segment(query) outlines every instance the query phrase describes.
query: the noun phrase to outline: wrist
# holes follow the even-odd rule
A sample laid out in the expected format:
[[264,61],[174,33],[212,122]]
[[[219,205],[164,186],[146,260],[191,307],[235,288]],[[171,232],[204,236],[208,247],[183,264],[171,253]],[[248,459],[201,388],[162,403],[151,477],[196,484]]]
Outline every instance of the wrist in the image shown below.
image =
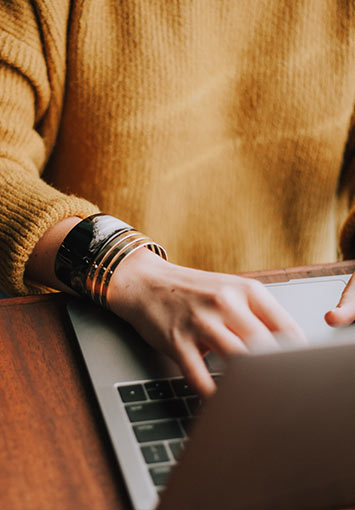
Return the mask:
[[120,220],[107,214],[99,213],[88,217],[83,220],[74,228],[68,234],[61,245],[55,259],[55,273],[58,279],[81,295],[88,297],[101,306],[108,307],[107,296],[108,287],[115,270],[128,256],[132,256],[136,251],[143,247],[149,248],[153,253],[157,253],[160,257],[167,258],[166,250],[151,239]]
[[127,257],[118,265],[113,274],[110,281],[107,292],[107,301],[109,309],[122,318],[132,323],[134,316],[138,315],[147,299],[147,289],[153,285],[153,282],[157,283],[164,267],[169,263],[145,247],[142,247]]

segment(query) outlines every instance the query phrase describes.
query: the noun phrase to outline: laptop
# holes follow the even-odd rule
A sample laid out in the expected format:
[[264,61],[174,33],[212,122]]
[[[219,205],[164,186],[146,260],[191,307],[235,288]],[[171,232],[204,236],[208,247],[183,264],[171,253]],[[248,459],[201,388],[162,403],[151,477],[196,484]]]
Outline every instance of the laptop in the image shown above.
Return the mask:
[[[179,483],[174,482],[174,476],[192,490],[184,475],[203,481],[201,468],[204,464],[203,450],[218,452],[221,443],[214,440],[215,433],[208,429],[206,423],[223,423],[224,410],[232,406],[224,400],[229,396],[242,400],[249,392],[253,370],[240,369],[240,365],[259,362],[267,373],[270,361],[282,370],[294,355],[293,351],[270,354],[264,353],[232,358],[227,367],[214,355],[207,355],[206,363],[219,388],[215,396],[204,405],[182,377],[179,369],[170,359],[148,346],[129,325],[112,314],[82,300],[72,300],[68,305],[68,311],[99,403],[102,411],[133,507],[138,510],[150,510],[156,508],[163,492],[163,502],[171,493],[175,501]],[[299,351],[309,362],[302,359],[294,370],[289,372],[295,385],[298,380],[312,380],[313,366],[320,352],[328,352],[326,370],[331,365],[330,358],[340,362],[354,359],[350,382],[355,383],[355,345],[339,340],[339,332],[326,325],[323,318],[325,312],[335,307],[351,275],[342,275],[295,280],[267,285],[270,291],[299,323],[306,333],[311,345],[310,349]],[[275,471],[274,488],[268,500],[277,502],[277,494],[285,498],[292,494],[295,502],[302,491],[308,496],[313,487],[298,487],[299,478],[293,480],[293,493],[287,485],[291,480],[281,478],[278,485],[277,478],[282,470]],[[269,424],[262,412],[264,378],[254,380],[252,399],[260,415],[247,405],[247,398],[243,401],[247,410],[246,421],[257,417]],[[280,428],[286,427],[288,436],[275,446],[284,449],[291,438],[299,445],[300,439],[290,425],[290,416],[282,416]],[[240,454],[238,441],[230,451],[227,447],[221,450],[219,469],[229,464],[224,462],[236,453],[244,463],[245,451]],[[230,501],[223,508],[277,508],[277,506],[266,506],[268,494],[263,495],[265,506],[245,506],[247,499],[241,499],[240,506],[235,506],[236,498],[229,492]],[[199,427],[203,438],[210,437],[201,450],[195,440],[189,441],[190,434],[199,437]],[[260,470],[255,470],[255,465],[248,463],[247,479],[258,479]],[[249,438],[244,427],[245,442],[255,441],[254,435]],[[313,399],[305,406],[306,411],[314,409]],[[351,413],[349,424],[355,429],[355,417]],[[262,480],[249,487],[258,487],[262,495]],[[185,500],[178,508],[193,508]],[[265,445],[259,444],[261,455],[268,439],[262,435]],[[236,414],[234,434],[237,438],[238,418]],[[172,481],[165,494],[164,489],[172,473]],[[341,378],[335,379],[339,386],[347,383]],[[214,430],[223,436],[223,427],[219,426]],[[335,399],[333,391],[330,407]],[[302,400],[296,404],[302,409]],[[323,508],[300,506],[296,508]],[[353,444],[353,459],[355,459],[355,448]],[[181,465],[174,469],[182,457]],[[344,344],[351,352],[344,351]],[[321,372],[323,379],[328,374]],[[245,380],[239,378],[245,373]],[[271,423],[276,426],[278,419]],[[318,466],[316,461],[311,467]],[[279,508],[294,508],[285,506]]]
[[200,419],[191,429],[191,439],[169,481],[161,502],[160,510],[203,509],[269,510],[340,509],[355,503],[355,331],[337,346],[314,347],[307,351],[303,349],[234,357],[229,361],[218,391],[201,411]]

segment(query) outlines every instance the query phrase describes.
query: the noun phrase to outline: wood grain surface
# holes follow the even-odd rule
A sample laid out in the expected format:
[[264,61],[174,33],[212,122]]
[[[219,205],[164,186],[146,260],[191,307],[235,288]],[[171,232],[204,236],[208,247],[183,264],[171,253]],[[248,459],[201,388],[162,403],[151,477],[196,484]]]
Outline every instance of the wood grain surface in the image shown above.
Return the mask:
[[51,509],[72,510],[129,508],[128,501],[119,470],[111,450],[107,434],[87,375],[73,339],[73,333],[66,314],[64,296],[56,294],[45,296],[0,300],[0,509],[5,510],[47,510]]
[[355,260],[350,260],[337,263],[325,264],[306,266],[300,266],[291,268],[243,273],[239,274],[245,277],[256,278],[264,283],[269,283],[287,281],[298,278],[314,277],[331,275],[346,274],[352,274],[355,270]]
[[[98,510],[130,508],[127,495],[89,379],[80,354],[65,310],[66,298],[63,294],[0,300],[0,510]],[[283,281],[298,277],[351,273],[355,268],[355,260],[344,263],[244,274],[266,282]]]

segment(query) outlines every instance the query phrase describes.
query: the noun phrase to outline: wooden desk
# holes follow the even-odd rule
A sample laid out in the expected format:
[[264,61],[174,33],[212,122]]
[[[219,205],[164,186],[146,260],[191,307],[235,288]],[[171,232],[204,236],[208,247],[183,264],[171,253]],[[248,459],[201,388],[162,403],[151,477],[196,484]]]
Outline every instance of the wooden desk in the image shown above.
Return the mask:
[[[61,294],[0,300],[0,509],[5,510],[72,510],[96,510],[130,508],[128,497],[117,465],[111,449],[107,433],[76,343],[65,309],[66,297]],[[330,274],[345,274],[355,271],[355,261],[336,264],[248,274],[265,282],[282,281],[292,278]]]

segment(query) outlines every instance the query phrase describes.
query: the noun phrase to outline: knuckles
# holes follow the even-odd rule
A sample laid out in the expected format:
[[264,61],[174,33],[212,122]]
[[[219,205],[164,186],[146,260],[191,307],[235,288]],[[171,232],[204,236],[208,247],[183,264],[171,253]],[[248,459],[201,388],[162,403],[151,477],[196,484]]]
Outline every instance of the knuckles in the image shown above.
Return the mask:
[[237,301],[243,301],[247,300],[251,297],[257,297],[266,291],[262,283],[256,280],[249,279],[236,276],[231,276],[228,283],[224,283],[220,285],[215,293],[210,296],[211,304],[215,305],[216,308],[225,309],[235,305]]
[[210,294],[209,299],[209,303],[214,309],[219,310],[224,310],[229,308],[235,303],[236,295],[235,289],[229,285],[221,285],[215,292]]
[[253,279],[249,279],[245,278],[245,280],[244,284],[246,288],[247,293],[251,295],[255,295],[259,294],[264,291],[264,287],[262,283],[257,280]]

